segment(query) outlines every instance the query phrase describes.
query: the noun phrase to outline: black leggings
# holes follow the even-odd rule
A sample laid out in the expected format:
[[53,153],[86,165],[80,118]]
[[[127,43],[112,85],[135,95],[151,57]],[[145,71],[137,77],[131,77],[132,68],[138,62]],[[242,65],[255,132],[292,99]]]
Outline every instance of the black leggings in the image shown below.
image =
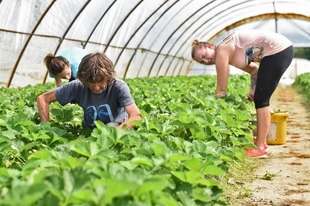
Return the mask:
[[293,46],[291,46],[276,54],[264,57],[261,62],[258,71],[256,87],[254,95],[254,101],[256,109],[266,107],[268,107],[270,103],[270,98],[273,93],[278,85],[280,79],[289,66],[293,58],[294,52]]

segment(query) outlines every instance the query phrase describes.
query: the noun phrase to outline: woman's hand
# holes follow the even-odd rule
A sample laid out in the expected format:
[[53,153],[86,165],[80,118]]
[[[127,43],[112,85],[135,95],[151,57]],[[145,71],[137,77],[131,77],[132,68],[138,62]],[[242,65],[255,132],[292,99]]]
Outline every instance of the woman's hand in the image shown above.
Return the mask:
[[254,99],[254,94],[255,90],[251,89],[253,88],[251,86],[249,93],[248,92],[248,97],[249,101],[253,101]]
[[227,96],[226,95],[226,92],[224,91],[215,91],[216,99],[223,97]]

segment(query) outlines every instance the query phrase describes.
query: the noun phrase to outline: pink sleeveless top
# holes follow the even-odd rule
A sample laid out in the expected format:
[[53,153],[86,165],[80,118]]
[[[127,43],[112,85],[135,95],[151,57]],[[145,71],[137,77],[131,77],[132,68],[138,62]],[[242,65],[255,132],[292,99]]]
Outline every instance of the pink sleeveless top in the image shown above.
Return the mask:
[[247,66],[251,62],[260,62],[263,57],[272,55],[281,52],[293,44],[286,38],[282,35],[273,32],[261,30],[243,30],[241,31],[237,31],[231,34],[217,44],[217,51],[224,45],[232,39],[234,40],[235,48],[235,53],[233,59],[229,63],[229,64],[238,68],[243,68]]

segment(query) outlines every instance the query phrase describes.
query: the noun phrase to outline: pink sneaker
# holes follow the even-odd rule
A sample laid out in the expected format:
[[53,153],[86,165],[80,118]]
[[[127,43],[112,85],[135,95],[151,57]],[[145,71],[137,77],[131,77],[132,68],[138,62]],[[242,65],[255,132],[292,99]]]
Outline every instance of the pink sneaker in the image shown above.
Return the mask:
[[[267,153],[268,151],[268,146],[266,142],[264,145],[264,148]],[[254,146],[256,141],[257,140],[254,140]]]
[[255,157],[262,158],[267,157],[266,152],[266,150],[265,149],[261,149],[258,148],[254,149],[246,149],[247,151],[248,152],[244,155],[250,157]]

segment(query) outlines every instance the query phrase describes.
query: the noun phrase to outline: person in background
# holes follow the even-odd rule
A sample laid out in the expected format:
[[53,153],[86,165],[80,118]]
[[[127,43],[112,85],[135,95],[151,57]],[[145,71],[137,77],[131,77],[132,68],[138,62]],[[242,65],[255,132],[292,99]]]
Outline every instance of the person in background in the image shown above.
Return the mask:
[[215,45],[212,45],[206,42],[200,42],[196,39],[192,44],[191,56],[194,60],[202,64],[209,65],[215,64],[217,73],[217,83],[215,92],[216,98],[225,97],[229,74],[229,65],[239,68],[251,75],[251,83],[248,95],[249,101],[254,100],[257,116],[257,137],[254,143],[257,149],[247,149],[246,156],[253,157],[265,157],[267,152],[267,147],[266,140],[270,125],[270,112],[269,108],[271,96],[275,90],[279,82],[281,77],[289,66],[293,58],[294,50],[291,42],[284,36],[276,33],[262,30],[241,30],[233,33],[228,36]]
[[101,53],[90,53],[83,58],[79,66],[79,69],[77,73],[77,80],[72,81],[60,87],[42,94],[38,96],[37,101],[38,111],[41,121],[50,121],[49,112],[49,103],[57,101],[63,106],[70,102],[75,103],[82,107],[84,112],[84,117],[82,122],[83,128],[88,127],[92,129],[96,127],[95,122],[97,120],[102,122],[107,125],[112,124],[118,129],[123,127],[123,125],[127,125],[126,129],[129,127],[136,128],[131,122],[133,120],[141,120],[141,114],[132,97],[131,96],[128,85],[122,80],[115,78],[115,72],[113,68],[113,64],[107,56]]
[[79,65],[83,57],[90,53],[89,52],[83,49],[72,47],[63,50],[57,55],[55,56],[51,53],[47,54],[47,55],[44,59],[44,63],[48,69],[49,75],[51,78],[55,78],[55,83],[57,87],[61,87],[63,85],[62,80],[63,79],[69,80],[69,82],[76,79],[76,75],[78,70]]

